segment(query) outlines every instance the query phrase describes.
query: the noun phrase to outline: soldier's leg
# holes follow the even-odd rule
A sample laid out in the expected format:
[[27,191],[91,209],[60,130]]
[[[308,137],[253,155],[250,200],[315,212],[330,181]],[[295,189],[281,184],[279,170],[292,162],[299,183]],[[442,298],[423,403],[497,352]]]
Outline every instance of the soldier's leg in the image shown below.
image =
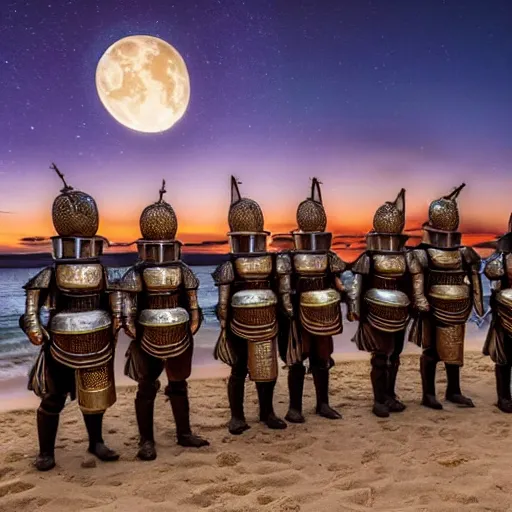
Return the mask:
[[330,419],[342,419],[341,414],[329,406],[329,372],[333,363],[331,357],[333,350],[333,341],[331,336],[316,336],[311,339],[309,356],[316,394],[316,413],[321,416]]
[[244,403],[245,383],[248,372],[247,358],[248,360],[247,343],[245,340],[235,340],[233,347],[236,357],[236,363],[232,366],[228,384],[228,397],[231,414],[231,418],[228,427],[229,432],[234,435],[239,435],[250,428],[246,421],[244,411]]
[[502,365],[495,364],[495,371],[497,394],[498,399],[497,406],[502,412],[508,413],[512,413],[511,384],[511,368],[510,364]]
[[403,349],[405,337],[405,332],[395,334],[395,342],[394,349],[389,358],[387,395],[388,399],[387,401],[390,412],[403,412],[407,407],[398,399],[395,391],[397,375],[400,365],[400,355]]
[[447,379],[446,400],[456,404],[468,407],[474,407],[473,401],[468,397],[463,395],[461,391],[460,384],[460,372],[461,366],[452,364],[445,363],[446,373]]
[[432,409],[441,410],[443,407],[436,397],[436,387],[435,383],[436,375],[436,366],[439,361],[439,357],[435,348],[433,346],[424,349],[422,354],[420,357],[420,370],[422,381],[422,405]]
[[89,446],[88,451],[102,461],[116,461],[119,459],[119,455],[113,450],[107,447],[102,436],[104,411],[97,413],[89,413],[83,412],[84,420],[88,434],[89,440]]
[[260,410],[260,421],[264,422],[270,429],[283,429],[287,428],[287,424],[275,414],[273,407],[273,403],[274,391],[276,383],[276,380],[268,382],[256,382],[256,386],[258,395]]
[[186,380],[190,375],[193,349],[191,344],[186,352],[177,357],[166,360],[165,365],[168,381],[165,393],[169,398],[176,425],[177,443],[182,446],[189,447],[197,447],[208,446],[209,442],[205,439],[192,433],[190,423],[190,408],[188,394],[188,385]]
[[46,394],[43,398],[37,412],[37,424],[39,444],[39,451],[35,463],[35,467],[40,471],[47,471],[55,467],[55,453],[54,455],[56,437],[59,423],[59,417],[60,413],[64,407],[67,394]]
[[292,423],[304,423],[305,419],[302,413],[303,392],[305,376],[305,368],[302,362],[291,365],[289,369],[288,374],[289,404],[289,409],[285,419]]
[[387,390],[388,386],[388,354],[381,352],[373,352],[371,359],[371,379],[374,396],[374,403],[372,413],[379,417],[389,417],[390,412],[388,404]]
[[129,354],[130,362],[133,367],[134,373],[133,377],[138,381],[138,387],[135,402],[135,408],[136,416],[139,432],[139,448],[137,456],[140,460],[148,461],[156,459],[157,454],[155,445],[154,434],[154,405],[156,396],[160,386],[160,382],[158,379],[164,368],[164,362],[161,360],[150,355],[141,348],[139,343],[132,341]]

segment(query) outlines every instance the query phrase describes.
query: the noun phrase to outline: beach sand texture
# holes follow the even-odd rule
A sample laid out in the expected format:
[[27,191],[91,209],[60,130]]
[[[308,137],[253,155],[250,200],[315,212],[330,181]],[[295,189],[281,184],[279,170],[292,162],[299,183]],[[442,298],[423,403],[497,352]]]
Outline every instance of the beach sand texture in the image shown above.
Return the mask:
[[[212,446],[196,450],[176,446],[170,407],[160,391],[156,405],[156,434],[158,457],[155,462],[142,462],[135,459],[138,437],[133,405],[134,388],[120,388],[118,402],[105,416],[105,440],[122,454],[118,463],[98,463],[86,454],[86,434],[77,404],[68,405],[62,415],[56,450],[57,467],[49,473],[37,473],[31,465],[37,450],[34,410],[3,412],[0,417],[0,511],[133,511],[286,512],[291,511],[332,512],[374,510],[385,511],[454,511],[467,510],[510,511],[510,464],[512,449],[512,419],[497,410],[492,362],[477,353],[468,353],[463,373],[463,390],[475,399],[476,409],[465,409],[446,403],[444,411],[431,411],[420,406],[420,380],[417,355],[405,355],[399,377],[399,393],[408,406],[407,410],[388,419],[378,419],[370,413],[372,400],[368,360],[340,361],[332,371],[332,405],[344,413],[343,421],[331,421],[314,416],[314,391],[311,376],[307,377],[305,392],[306,424],[290,425],[283,431],[272,431],[257,422],[257,404],[254,384],[246,385],[246,416],[252,428],[241,436],[230,436],[225,427],[229,413],[224,379],[192,380],[190,384],[193,429],[210,440]],[[287,408],[286,372],[281,372],[275,400],[276,411],[283,416]],[[438,396],[444,396],[444,371],[438,371]]]

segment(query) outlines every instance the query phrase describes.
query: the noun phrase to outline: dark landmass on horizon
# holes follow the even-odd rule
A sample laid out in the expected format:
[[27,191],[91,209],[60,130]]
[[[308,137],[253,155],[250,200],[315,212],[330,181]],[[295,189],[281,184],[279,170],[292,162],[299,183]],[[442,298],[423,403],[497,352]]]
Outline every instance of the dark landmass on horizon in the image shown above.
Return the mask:
[[[54,263],[51,253],[40,253],[0,254],[0,268],[35,268],[44,267]],[[222,263],[228,259],[228,254],[187,253],[183,253],[182,258],[185,263],[191,266],[213,266]],[[102,256],[102,261],[106,266],[121,267],[127,267],[133,265],[137,259],[137,252],[127,252],[125,253],[107,253]]]

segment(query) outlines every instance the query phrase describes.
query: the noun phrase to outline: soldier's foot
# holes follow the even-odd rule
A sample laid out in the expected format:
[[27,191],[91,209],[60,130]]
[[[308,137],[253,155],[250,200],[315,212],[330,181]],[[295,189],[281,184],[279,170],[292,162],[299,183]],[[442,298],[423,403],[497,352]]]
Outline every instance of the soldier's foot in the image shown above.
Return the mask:
[[287,415],[285,416],[285,420],[291,423],[304,423],[305,419],[301,412],[299,410],[290,408],[288,411]]
[[184,447],[192,447],[199,448],[204,446],[208,446],[211,444],[207,440],[196,435],[192,434],[186,434],[178,436],[177,440],[177,444]]
[[390,412],[389,408],[387,404],[375,402],[372,410],[373,414],[381,418],[386,418],[390,416]]
[[94,444],[89,447],[88,451],[102,461],[106,462],[115,461],[119,460],[119,455],[113,450],[107,447],[104,443],[99,442]]
[[267,427],[271,429],[286,429],[287,427],[287,423],[281,419],[277,417],[274,413],[272,413],[265,419],[261,419],[265,424],[266,422]]
[[502,412],[507,413],[512,413],[512,400],[499,398],[497,404],[497,406]]
[[247,430],[251,428],[250,427],[245,420],[246,419],[243,419],[232,417],[228,425],[228,429],[231,434],[234,435],[240,435]]
[[398,412],[402,412],[406,409],[406,405],[399,400],[395,397],[389,397],[387,401],[387,405],[389,409],[389,412],[393,413]]
[[475,407],[473,402],[470,398],[465,396],[461,394],[452,394],[448,395],[447,393],[446,398],[446,400],[455,404],[461,405],[462,406],[471,408]]
[[434,395],[424,395],[422,399],[421,405],[436,410],[442,410],[443,408],[442,404],[440,403]]
[[342,419],[342,415],[325,403],[318,405],[316,409],[316,414],[317,414],[325,418],[330,419],[336,420],[337,419]]
[[151,461],[156,459],[157,454],[154,441],[147,440],[142,442],[141,442],[137,456],[140,460],[147,461]]
[[35,462],[34,464],[37,470],[42,471],[47,471],[53,469],[55,466],[55,459],[53,455],[47,454],[39,454],[36,458]]

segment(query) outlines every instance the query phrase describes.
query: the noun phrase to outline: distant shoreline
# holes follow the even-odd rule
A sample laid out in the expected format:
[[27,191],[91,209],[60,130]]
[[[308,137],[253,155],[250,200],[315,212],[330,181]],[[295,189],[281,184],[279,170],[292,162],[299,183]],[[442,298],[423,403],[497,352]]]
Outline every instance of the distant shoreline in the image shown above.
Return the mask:
[[[0,254],[0,269],[12,269],[35,268],[44,267],[50,265],[54,262],[51,253],[20,253],[18,254]],[[191,266],[213,266],[221,264],[228,259],[228,254],[189,253],[185,252],[182,255],[182,260],[187,264]],[[102,256],[102,261],[105,265],[110,266],[128,267],[134,264],[137,259],[137,252],[127,252],[125,253],[107,253]]]

